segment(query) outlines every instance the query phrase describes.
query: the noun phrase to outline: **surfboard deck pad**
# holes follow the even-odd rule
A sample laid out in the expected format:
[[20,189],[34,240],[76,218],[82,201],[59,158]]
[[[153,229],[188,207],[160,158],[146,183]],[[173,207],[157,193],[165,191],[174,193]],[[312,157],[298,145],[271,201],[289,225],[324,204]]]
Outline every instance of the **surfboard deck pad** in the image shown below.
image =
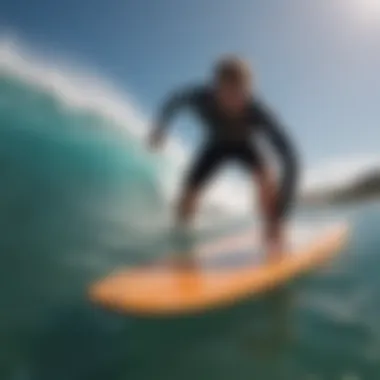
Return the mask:
[[242,234],[219,240],[213,244],[204,245],[195,250],[193,264],[180,267],[172,262],[158,262],[151,265],[126,268],[113,273],[89,287],[89,296],[92,302],[105,308],[126,314],[145,315],[165,315],[198,312],[212,308],[230,305],[239,300],[260,294],[284,283],[303,273],[310,271],[329,261],[341,251],[347,241],[349,229],[347,223],[339,223],[314,233],[312,237],[306,233],[302,234],[303,239],[293,239],[291,248],[276,261],[268,262],[258,247],[257,234],[251,231]]

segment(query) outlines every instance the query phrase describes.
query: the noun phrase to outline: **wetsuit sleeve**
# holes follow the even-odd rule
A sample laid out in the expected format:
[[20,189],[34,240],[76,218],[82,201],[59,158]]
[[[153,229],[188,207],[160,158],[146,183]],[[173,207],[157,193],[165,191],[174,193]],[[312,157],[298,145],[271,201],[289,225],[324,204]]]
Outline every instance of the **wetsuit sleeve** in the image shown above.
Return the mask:
[[261,104],[259,107],[255,107],[255,115],[259,118],[258,122],[265,136],[279,155],[282,166],[282,174],[277,209],[279,216],[285,215],[289,207],[295,199],[299,177],[299,161],[297,152],[291,140],[276,116]]
[[164,103],[159,110],[158,114],[156,118],[156,127],[158,131],[163,132],[167,130],[170,123],[174,116],[181,110],[186,107],[192,106],[196,101],[199,96],[199,89],[193,87],[189,88],[182,89],[173,93],[165,99]]

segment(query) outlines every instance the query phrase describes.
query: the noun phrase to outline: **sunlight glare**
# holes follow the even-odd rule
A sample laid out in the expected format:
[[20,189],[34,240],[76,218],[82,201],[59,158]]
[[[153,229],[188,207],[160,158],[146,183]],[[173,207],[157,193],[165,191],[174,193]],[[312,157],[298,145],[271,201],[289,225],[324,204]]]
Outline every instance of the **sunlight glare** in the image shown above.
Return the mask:
[[373,22],[380,23],[380,0],[351,0],[351,5],[352,11],[359,21],[363,21],[367,23],[371,23]]

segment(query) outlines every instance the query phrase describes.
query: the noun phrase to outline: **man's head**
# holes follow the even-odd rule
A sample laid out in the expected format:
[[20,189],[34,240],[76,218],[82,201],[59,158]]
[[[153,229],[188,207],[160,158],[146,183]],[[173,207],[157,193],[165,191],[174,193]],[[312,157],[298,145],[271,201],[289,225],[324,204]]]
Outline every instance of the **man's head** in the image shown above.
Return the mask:
[[252,87],[252,73],[247,63],[243,60],[234,56],[227,56],[229,57],[224,57],[217,62],[214,68],[214,80],[217,91],[217,96],[223,107],[229,112],[235,113],[241,111],[246,106],[247,102],[251,95]]

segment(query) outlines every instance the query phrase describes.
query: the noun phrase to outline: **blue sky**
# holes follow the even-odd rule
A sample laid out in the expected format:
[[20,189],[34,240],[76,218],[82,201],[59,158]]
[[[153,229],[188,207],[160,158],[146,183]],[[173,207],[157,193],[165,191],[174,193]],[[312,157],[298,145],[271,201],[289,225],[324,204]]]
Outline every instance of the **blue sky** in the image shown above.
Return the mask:
[[257,74],[260,90],[268,101],[280,114],[292,133],[308,165],[331,158],[377,154],[380,140],[380,80],[378,74],[380,60],[380,0],[320,0],[316,1],[294,0],[118,0],[66,1],[36,0],[30,3],[17,0],[2,0],[0,7],[0,22],[5,31],[13,33],[28,44],[71,57],[97,68],[108,78],[133,95],[143,108],[152,112],[165,94],[174,87],[200,80],[207,75],[211,64],[218,55],[228,52],[236,52],[251,60]]

